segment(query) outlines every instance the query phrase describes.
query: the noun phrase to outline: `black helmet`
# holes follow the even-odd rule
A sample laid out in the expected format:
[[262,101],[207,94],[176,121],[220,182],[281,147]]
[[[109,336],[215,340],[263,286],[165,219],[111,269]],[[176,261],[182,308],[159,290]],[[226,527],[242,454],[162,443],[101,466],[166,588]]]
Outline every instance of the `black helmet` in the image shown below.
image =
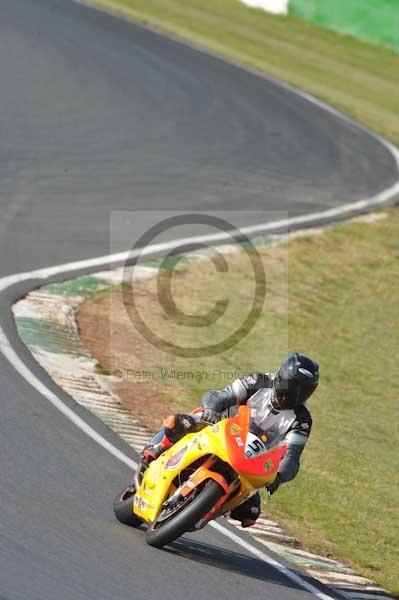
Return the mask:
[[275,409],[292,409],[304,403],[311,395],[317,387],[319,378],[319,367],[318,363],[304,355],[294,352],[289,355],[282,363],[275,376],[273,384],[274,392],[272,398],[272,404]]

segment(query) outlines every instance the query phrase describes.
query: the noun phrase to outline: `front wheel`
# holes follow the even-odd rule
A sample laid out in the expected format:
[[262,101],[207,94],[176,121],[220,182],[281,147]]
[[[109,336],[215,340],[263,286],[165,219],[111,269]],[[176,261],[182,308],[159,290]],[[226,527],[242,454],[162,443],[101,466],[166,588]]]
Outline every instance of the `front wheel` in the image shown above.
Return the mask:
[[196,524],[209,512],[224,493],[222,486],[210,479],[200,493],[192,499],[188,498],[179,509],[174,511],[170,517],[164,520],[159,517],[146,532],[146,540],[149,545],[158,548],[160,548],[170,543],[188,531],[192,530]]
[[129,486],[128,488],[124,488],[116,497],[113,504],[113,508],[115,516],[117,520],[126,525],[133,527],[138,527],[142,524],[142,520],[134,514],[133,507],[135,491],[133,487]]

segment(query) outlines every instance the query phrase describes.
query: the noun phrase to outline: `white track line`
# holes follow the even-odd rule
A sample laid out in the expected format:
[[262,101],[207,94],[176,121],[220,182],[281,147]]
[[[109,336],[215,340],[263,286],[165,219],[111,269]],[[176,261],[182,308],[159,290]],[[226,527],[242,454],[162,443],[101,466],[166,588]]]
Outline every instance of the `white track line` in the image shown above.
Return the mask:
[[[19,357],[13,348],[3,329],[0,326],[0,350],[4,356],[21,376],[56,408],[87,435],[116,458],[134,470],[138,464],[109,442],[70,408],[54,393],[34,375]],[[63,265],[7,276],[0,279],[0,293],[13,285],[27,280],[40,279],[45,280],[52,276],[79,270],[83,270],[125,261],[130,255],[128,251],[116,254],[87,260],[68,263]],[[329,596],[288,568],[237,535],[216,522],[211,522],[211,526],[224,535],[261,560],[272,566],[292,581],[322,600],[334,600],[334,596]],[[137,252],[143,256],[166,251],[177,248],[183,244],[197,242],[215,242],[225,240],[229,235],[221,232],[216,234],[197,236],[153,245]],[[270,231],[276,228],[298,225],[320,219],[320,213],[305,216],[272,223],[247,227],[242,230],[247,234]],[[332,209],[329,213],[340,209]]]
[[[334,115],[341,120],[360,130],[365,132],[378,141],[392,154],[398,170],[399,168],[399,151],[397,147],[376,132],[347,115],[334,108],[328,104],[308,93],[290,84],[240,62],[217,53],[217,52],[183,38],[166,30],[161,31],[158,25],[153,25],[136,20],[132,17],[116,9],[109,8],[95,4],[96,0],[71,0],[76,4],[81,5],[92,10],[104,13],[131,23],[159,37],[168,39],[177,44],[188,47],[195,51],[209,56],[216,60],[227,63],[239,69],[243,70],[272,84],[304,99],[321,109],[329,113]],[[366,199],[366,200],[346,205],[342,207],[343,211],[340,215],[352,210],[361,210],[363,201],[368,207],[373,205],[366,204],[373,199]],[[399,179],[398,182],[386,190],[375,196],[376,199],[383,194],[395,189],[391,196],[396,195],[399,191]],[[354,208],[345,211],[345,206]],[[375,206],[389,199],[380,202],[377,200]]]
[[55,407],[79,428],[91,438],[118,459],[133,469],[137,467],[137,463],[131,459],[109,442],[94,429],[89,425],[70,408],[32,373],[15,352],[10,343],[2,328],[0,328],[0,349],[2,353],[9,362],[20,375]]
[[184,245],[199,243],[219,243],[227,240],[231,241],[231,234],[238,232],[248,236],[272,233],[276,231],[293,229],[318,223],[327,219],[331,220],[343,218],[347,215],[362,211],[370,210],[387,203],[399,194],[399,151],[392,145],[392,153],[396,162],[398,173],[398,180],[395,184],[371,198],[333,208],[304,215],[256,225],[241,227],[229,232],[221,232],[210,234],[193,236],[151,245],[135,251],[127,251],[85,260],[76,261],[54,266],[6,276],[0,279],[0,293],[11,286],[24,281],[34,279],[45,279],[65,273],[81,270],[87,270],[117,263],[124,263],[127,259],[131,260],[175,250]]
[[245,549],[257,558],[269,564],[292,581],[322,600],[333,600],[335,598],[325,593],[293,571],[255,547],[250,543],[240,537],[235,533],[225,528],[219,522],[213,521],[209,525]]
[[[129,258],[151,255],[176,249],[183,244],[203,242],[221,242],[230,238],[229,233],[221,232],[215,234],[196,236],[153,245],[139,251],[134,255],[128,252],[123,252],[91,259],[72,262],[7,276],[0,279],[0,293],[12,286],[21,282],[36,279],[45,280],[53,276],[80,270],[86,270],[102,266],[125,262]],[[114,446],[89,425],[34,375],[16,353],[2,328],[0,326],[0,351],[19,374],[34,388],[73,423],[92,439],[116,458],[134,470],[138,464]],[[311,225],[326,219],[338,219],[355,212],[369,210],[389,202],[399,193],[399,176],[397,182],[373,197],[334,208],[305,215],[273,222],[240,228],[245,235],[268,233],[284,228],[288,229]],[[267,563],[303,588],[322,600],[334,600],[334,596],[329,596],[285,566],[267,555],[237,535],[216,522],[211,522],[211,526],[261,560]],[[399,174],[399,150],[382,137],[310,95],[275,79],[241,65],[236,66],[267,80],[282,88],[286,89],[345,121],[364,131],[379,141],[393,156]],[[190,46],[197,50],[208,54],[219,60],[224,60],[219,56],[169,35],[168,37],[179,43]],[[149,27],[146,27],[158,35],[165,35]]]
[[[70,408],[55,394],[36,377],[21,360],[12,347],[3,330],[0,327],[0,349],[2,353],[9,362],[22,377],[54,406],[82,431],[116,458],[128,466],[132,469],[137,468],[137,463],[122,452],[109,442],[94,429],[89,425]],[[283,565],[249,543],[237,535],[216,522],[212,522],[209,524],[226,537],[227,537],[258,558],[276,569],[292,581],[322,600],[335,600],[335,598],[324,593],[304,579]]]
[[[138,251],[133,255],[127,251],[107,256],[67,263],[53,267],[39,269],[28,272],[7,276],[0,279],[0,293],[12,286],[27,280],[40,279],[45,280],[53,276],[123,262],[130,258],[151,255],[176,249],[182,245],[198,242],[219,242],[229,239],[229,234],[224,232],[219,233],[192,237],[152,245]],[[70,408],[55,394],[34,375],[16,353],[13,348],[3,329],[0,326],[0,350],[4,356],[20,375],[55,407],[86,434],[116,458],[134,470],[138,464],[114,446],[89,425]],[[258,225],[246,227],[241,230],[247,235],[270,232],[285,227],[299,226],[317,221],[324,217],[339,216],[352,211],[355,207],[368,208],[387,201],[399,191],[399,182],[372,199],[358,202],[335,209],[294,218]],[[269,564],[300,586],[322,600],[335,600],[332,596],[327,595],[292,571],[218,523],[212,521],[211,526],[258,558]],[[399,166],[399,151],[396,157]]]

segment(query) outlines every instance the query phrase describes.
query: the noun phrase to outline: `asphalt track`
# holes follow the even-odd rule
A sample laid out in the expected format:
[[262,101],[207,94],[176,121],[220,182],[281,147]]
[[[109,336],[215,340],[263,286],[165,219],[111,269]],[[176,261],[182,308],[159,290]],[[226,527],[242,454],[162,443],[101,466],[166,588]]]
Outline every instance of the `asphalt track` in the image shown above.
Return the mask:
[[[66,0],[0,0],[0,276],[108,254],[110,210],[139,209],[215,210],[247,207],[247,224],[254,222],[252,210],[286,211],[291,216],[321,210],[371,196],[393,185],[397,178],[395,161],[386,148],[364,131],[264,79],[144,29]],[[273,600],[301,600],[312,596],[211,529],[183,539],[161,553],[144,545],[142,532],[122,527],[112,518],[111,503],[116,490],[129,475],[130,470],[83,434],[16,373],[12,366],[1,356],[0,484],[1,496],[0,543],[0,600],[108,599],[163,600],[257,597]],[[2,293],[0,322],[13,346],[32,371],[112,443],[133,458],[133,452],[95,419],[53,386],[18,340],[10,314],[11,302],[38,283],[30,280]]]

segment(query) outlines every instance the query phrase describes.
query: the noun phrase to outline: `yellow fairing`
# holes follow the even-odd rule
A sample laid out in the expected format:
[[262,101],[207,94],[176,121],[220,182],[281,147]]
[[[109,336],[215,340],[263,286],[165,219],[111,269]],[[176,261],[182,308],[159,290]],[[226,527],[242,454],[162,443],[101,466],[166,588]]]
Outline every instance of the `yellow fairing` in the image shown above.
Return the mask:
[[[134,510],[135,514],[148,523],[154,522],[158,516],[164,502],[176,489],[173,482],[180,472],[199,459],[208,455],[215,455],[227,463],[231,464],[226,445],[226,438],[225,431],[229,421],[226,419],[214,425],[207,426],[199,432],[188,434],[161,455],[158,459],[151,463],[145,474],[141,484],[135,495]],[[262,487],[275,476],[249,476],[237,473],[240,479],[241,487],[233,498],[223,505],[223,512],[230,510],[242,502],[257,489]]]

